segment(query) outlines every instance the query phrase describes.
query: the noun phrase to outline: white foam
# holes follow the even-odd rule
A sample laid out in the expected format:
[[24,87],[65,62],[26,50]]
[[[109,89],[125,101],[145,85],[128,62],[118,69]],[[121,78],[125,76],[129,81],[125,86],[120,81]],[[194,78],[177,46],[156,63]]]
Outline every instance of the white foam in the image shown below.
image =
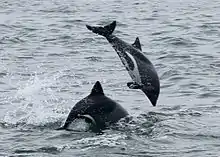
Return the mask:
[[[124,141],[125,140],[127,136],[123,134],[104,134],[99,136],[89,137],[83,138],[79,140],[75,140],[72,144],[69,144],[62,147],[64,147],[68,149],[71,149],[73,147],[75,148],[76,144],[80,149],[80,151],[85,151],[89,149],[92,149],[96,147],[103,147],[101,146],[108,147],[116,147],[121,146],[123,147],[127,145]],[[82,144],[84,148],[82,150],[81,146]],[[87,145],[87,147],[84,146]]]
[[48,77],[40,78],[36,75],[32,76],[27,82],[19,85],[20,86],[11,103],[11,107],[6,114],[3,119],[3,121],[9,124],[21,124],[19,123],[27,124],[38,125],[36,126],[43,125],[49,123],[57,122],[57,117],[62,118],[64,118],[62,114],[59,114],[55,112],[54,111],[60,103],[58,98],[56,97],[55,93],[51,87],[57,84],[57,79],[60,77],[61,73],[56,73],[58,74]]

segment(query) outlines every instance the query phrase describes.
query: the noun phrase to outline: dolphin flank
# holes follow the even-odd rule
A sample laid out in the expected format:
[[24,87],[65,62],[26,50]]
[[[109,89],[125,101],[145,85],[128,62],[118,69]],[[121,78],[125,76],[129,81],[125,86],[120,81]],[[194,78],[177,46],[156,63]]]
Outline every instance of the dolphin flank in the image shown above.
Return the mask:
[[132,82],[128,82],[127,85],[130,89],[141,89],[145,94],[148,98],[153,106],[156,106],[160,91],[160,84],[158,75],[153,65],[149,59],[148,59],[143,55],[141,46],[138,36],[136,39],[134,43],[133,44],[129,44],[112,34],[113,33],[116,26],[116,20],[111,23],[103,27],[94,26],[86,25],[87,28],[93,32],[100,35],[104,36],[112,46],[114,48],[122,62],[129,74],[133,81]]

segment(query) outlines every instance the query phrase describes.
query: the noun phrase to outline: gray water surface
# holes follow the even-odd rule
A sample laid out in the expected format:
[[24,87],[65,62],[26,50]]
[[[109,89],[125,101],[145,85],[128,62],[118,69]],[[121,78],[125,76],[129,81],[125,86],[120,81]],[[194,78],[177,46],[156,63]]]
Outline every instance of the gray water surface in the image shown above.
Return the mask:
[[[190,157],[200,156],[215,157],[220,156],[220,78],[220,1],[166,0],[133,1],[119,0],[38,0],[34,1],[20,0],[1,0],[0,5],[0,135],[0,156],[96,156],[100,157],[107,156],[117,157],[121,156]],[[159,75],[161,84],[161,91],[157,106],[153,107],[142,91],[128,89],[126,83],[131,80],[115,51],[103,37],[96,35],[87,30],[85,25],[106,25],[114,20],[118,21],[114,34],[129,43],[133,43],[136,37],[140,38],[144,54],[152,61]],[[83,121],[75,124],[76,131],[71,132],[54,130],[63,123],[73,105],[78,101],[89,94],[93,85],[97,80],[101,81],[105,94],[115,100],[128,110],[133,120],[129,123],[119,122],[118,127],[106,130],[102,136],[86,131]]]

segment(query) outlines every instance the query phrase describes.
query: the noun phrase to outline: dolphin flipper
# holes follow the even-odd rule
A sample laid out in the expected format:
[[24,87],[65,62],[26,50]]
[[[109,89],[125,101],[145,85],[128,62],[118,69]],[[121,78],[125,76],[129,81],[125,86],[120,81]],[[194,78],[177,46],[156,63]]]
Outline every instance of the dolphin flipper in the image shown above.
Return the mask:
[[130,89],[140,89],[144,86],[142,85],[140,85],[135,82],[128,82],[127,85]]

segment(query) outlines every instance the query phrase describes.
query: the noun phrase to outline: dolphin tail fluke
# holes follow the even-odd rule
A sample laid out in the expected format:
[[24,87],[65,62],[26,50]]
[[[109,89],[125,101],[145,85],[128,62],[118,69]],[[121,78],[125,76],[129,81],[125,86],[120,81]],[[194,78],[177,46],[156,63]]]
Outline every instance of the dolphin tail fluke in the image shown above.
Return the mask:
[[107,37],[112,34],[116,26],[116,21],[113,21],[112,23],[103,27],[99,27],[87,25],[85,26],[94,33],[101,35],[105,37]]

